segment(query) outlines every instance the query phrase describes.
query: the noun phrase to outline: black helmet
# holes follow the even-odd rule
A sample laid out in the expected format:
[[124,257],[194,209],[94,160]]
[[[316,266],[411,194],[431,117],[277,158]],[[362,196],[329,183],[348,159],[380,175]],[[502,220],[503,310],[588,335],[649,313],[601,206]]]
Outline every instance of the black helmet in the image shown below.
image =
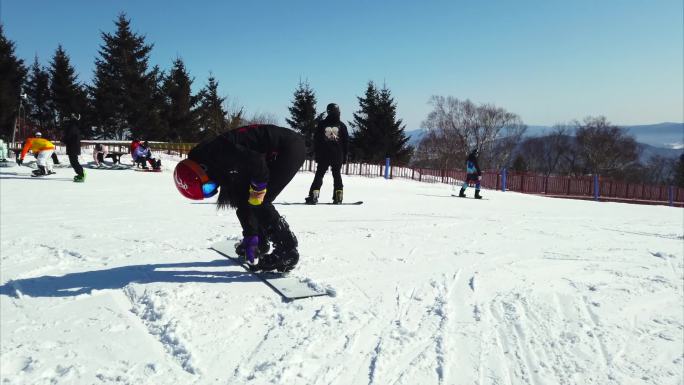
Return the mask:
[[327,105],[326,109],[327,113],[337,112],[338,114],[340,111],[339,106],[335,103],[331,103]]
[[340,117],[340,111],[339,106],[335,103],[331,103],[327,105],[326,110],[328,116],[337,119],[341,118]]
[[470,153],[470,155],[475,157],[479,156],[479,150],[478,148],[474,148]]

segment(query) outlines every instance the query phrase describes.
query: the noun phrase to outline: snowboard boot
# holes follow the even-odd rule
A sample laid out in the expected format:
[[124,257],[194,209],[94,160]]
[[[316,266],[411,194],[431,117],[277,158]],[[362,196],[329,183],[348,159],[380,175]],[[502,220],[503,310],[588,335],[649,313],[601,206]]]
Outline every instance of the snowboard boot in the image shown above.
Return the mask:
[[335,191],[333,195],[333,204],[341,204],[343,200],[343,191],[344,190],[340,189]]
[[305,203],[308,204],[313,205],[317,204],[320,191],[318,190],[312,190],[307,198],[305,198]]
[[82,175],[78,175],[74,176],[73,181],[79,183],[81,183],[85,181],[85,173]]
[[45,166],[40,166],[39,164],[38,169],[32,171],[32,176],[37,177],[47,175],[47,172]]
[[480,194],[480,190],[475,190],[475,194],[474,198],[477,199],[482,199],[482,196]]
[[[259,237],[259,242],[257,254],[260,256],[266,255],[270,250],[270,242],[268,238],[264,235],[260,234]],[[239,256],[245,258],[246,262],[246,254],[244,245],[242,241],[235,243],[235,253]]]
[[267,229],[273,243],[274,248],[272,252],[260,258],[257,269],[263,271],[268,271],[277,270],[278,272],[285,273],[291,271],[297,265],[299,258],[299,254],[297,250],[298,242],[295,236],[291,231],[288,224],[283,217],[279,217],[278,221],[274,224],[270,225]]
[[154,168],[156,170],[160,170],[161,166],[161,159],[157,159],[159,160],[156,160]]
[[466,197],[465,192],[465,188],[461,188],[461,189],[458,196],[461,197]]

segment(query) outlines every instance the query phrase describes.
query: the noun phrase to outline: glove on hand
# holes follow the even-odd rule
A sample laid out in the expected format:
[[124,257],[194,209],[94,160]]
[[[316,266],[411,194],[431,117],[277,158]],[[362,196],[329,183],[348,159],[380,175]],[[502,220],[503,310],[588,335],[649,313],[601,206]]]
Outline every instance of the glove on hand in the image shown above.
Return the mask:
[[258,206],[262,204],[267,191],[267,183],[259,183],[252,181],[249,188],[249,196],[248,203],[254,206]]
[[259,239],[258,235],[248,236],[244,237],[243,242],[243,246],[245,251],[245,255],[249,264],[254,264],[258,261],[257,257],[258,251]]
[[478,180],[479,182],[482,178],[481,174],[479,177],[478,175]]

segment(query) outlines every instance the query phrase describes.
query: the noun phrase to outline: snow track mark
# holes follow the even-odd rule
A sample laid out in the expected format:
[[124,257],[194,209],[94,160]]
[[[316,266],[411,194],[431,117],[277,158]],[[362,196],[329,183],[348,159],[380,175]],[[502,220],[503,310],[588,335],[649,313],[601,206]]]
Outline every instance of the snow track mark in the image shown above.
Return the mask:
[[124,292],[132,304],[131,312],[137,316],[145,326],[150,334],[156,337],[162,345],[164,349],[174,360],[178,362],[182,369],[191,374],[199,374],[198,369],[192,364],[192,356],[190,351],[182,340],[181,335],[177,329],[177,320],[170,318],[166,311],[168,302],[166,293],[158,289],[153,291],[145,289],[140,296],[133,287],[129,285],[124,288]]

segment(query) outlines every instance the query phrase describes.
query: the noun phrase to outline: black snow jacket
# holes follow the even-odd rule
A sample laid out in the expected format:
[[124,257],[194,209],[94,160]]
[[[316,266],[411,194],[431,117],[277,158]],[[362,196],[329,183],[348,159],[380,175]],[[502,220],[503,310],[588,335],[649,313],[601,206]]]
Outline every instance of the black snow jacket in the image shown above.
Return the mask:
[[315,161],[319,163],[336,164],[343,164],[346,160],[348,149],[348,133],[346,125],[338,119],[333,119],[328,117],[318,123],[314,136]]
[[81,138],[79,126],[76,121],[71,120],[67,123],[62,140],[63,143],[66,147],[66,151],[67,155],[81,155]]
[[[280,185],[278,170],[285,169],[289,166],[299,168],[305,156],[304,138],[292,130],[282,127],[264,124],[244,126],[222,134],[215,138],[199,144],[189,152],[188,158],[202,165],[210,178],[218,183],[220,187],[218,203],[222,206],[227,205],[236,208],[245,235],[256,234],[259,227],[258,212],[262,207],[248,205],[250,183],[257,184],[267,183],[267,187]],[[300,164],[294,164],[296,159],[301,159]]]

